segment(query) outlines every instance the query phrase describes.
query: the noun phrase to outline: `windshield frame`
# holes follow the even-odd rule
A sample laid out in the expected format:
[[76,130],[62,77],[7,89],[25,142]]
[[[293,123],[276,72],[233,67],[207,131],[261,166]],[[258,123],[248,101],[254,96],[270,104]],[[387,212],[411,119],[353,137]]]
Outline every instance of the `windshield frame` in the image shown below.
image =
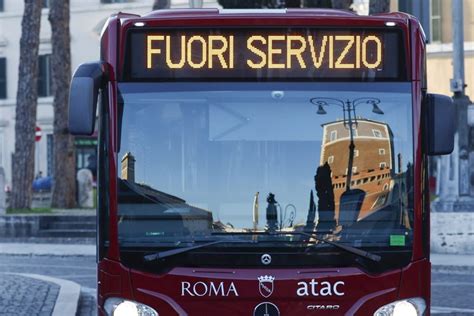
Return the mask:
[[[410,98],[410,102],[412,102],[412,91],[411,82],[373,82],[369,83],[365,82],[347,82],[343,83],[339,82],[261,82],[257,83],[253,82],[227,82],[223,83],[207,82],[183,82],[173,83],[127,82],[118,84],[119,102],[123,102],[122,94],[142,92],[153,90],[153,92],[192,91],[204,91],[207,89],[214,91],[227,91],[231,86],[236,90],[264,90],[268,89],[275,90],[304,90],[318,85],[318,90],[325,89],[329,91],[339,91],[344,86],[344,90],[382,92],[390,89],[390,92],[403,92],[409,94]],[[407,246],[395,249],[383,248],[361,247],[361,249],[381,254],[386,253],[409,253],[410,255],[403,255],[404,258],[410,259],[413,248],[414,225],[413,224],[410,238]],[[140,251],[147,252],[156,251],[158,247],[153,247],[148,242],[125,246],[126,243],[120,242],[120,249],[121,253],[128,253],[127,247],[133,252]],[[414,132],[411,136],[412,155],[411,160],[414,164],[415,154],[415,148]],[[413,121],[414,117],[413,108],[413,104],[410,104],[411,114],[409,125],[413,132]],[[321,248],[332,248],[326,252],[332,255],[335,253],[341,254],[338,250],[326,245]],[[204,252],[217,252],[222,251],[224,247],[218,246],[207,250]],[[194,265],[189,260],[185,260],[179,265]],[[119,131],[118,135],[120,135],[121,118],[119,114]],[[413,217],[416,216],[413,207],[410,211]],[[159,247],[162,250],[168,250],[173,248],[167,247],[165,248]],[[229,252],[232,248],[225,247],[225,251]],[[184,247],[190,244],[185,242],[181,245]],[[415,194],[412,190],[411,194],[413,199]],[[411,181],[414,182],[414,177],[412,173]],[[190,258],[193,254],[182,257]],[[402,260],[404,266],[407,260]],[[120,136],[118,142],[120,145]],[[173,247],[179,247],[177,244]],[[124,256],[128,258],[129,254]],[[325,252],[322,250],[321,255]],[[265,248],[269,248],[267,244]]]

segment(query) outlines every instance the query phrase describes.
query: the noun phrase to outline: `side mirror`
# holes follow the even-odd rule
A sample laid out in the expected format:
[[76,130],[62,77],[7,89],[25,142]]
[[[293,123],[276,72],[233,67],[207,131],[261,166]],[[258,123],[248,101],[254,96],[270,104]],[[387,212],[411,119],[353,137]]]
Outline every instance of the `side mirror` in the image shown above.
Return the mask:
[[106,64],[102,62],[80,64],[73,76],[70,87],[69,102],[69,132],[73,135],[92,135],[94,131],[95,119],[97,106],[97,102],[99,90],[105,81],[106,77]]
[[428,155],[442,155],[449,154],[453,151],[454,145],[454,137],[456,130],[456,110],[452,98],[443,95],[433,94],[428,94],[426,99],[427,113],[427,151]]

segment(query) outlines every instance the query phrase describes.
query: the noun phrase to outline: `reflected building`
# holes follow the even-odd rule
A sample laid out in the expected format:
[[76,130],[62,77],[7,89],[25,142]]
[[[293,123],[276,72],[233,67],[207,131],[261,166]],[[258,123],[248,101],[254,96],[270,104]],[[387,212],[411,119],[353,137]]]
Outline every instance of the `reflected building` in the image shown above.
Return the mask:
[[123,235],[136,235],[136,237],[144,237],[159,236],[164,237],[178,233],[182,235],[207,235],[213,230],[213,217],[210,211],[188,204],[184,199],[156,189],[145,183],[140,183],[136,181],[136,158],[131,152],[127,152],[121,160],[121,176],[118,180],[119,200],[118,210],[119,212],[119,229]]
[[121,178],[130,182],[134,183],[135,181],[135,157],[130,153],[132,152],[127,152],[124,156],[121,161]]
[[[393,134],[388,124],[382,122],[358,118],[357,123],[353,125],[354,147],[354,156],[350,189],[359,189],[366,193],[358,217],[358,221],[386,205],[394,184],[393,180],[395,175],[393,141]],[[329,164],[331,171],[331,177],[335,203],[335,218],[338,222],[339,216],[341,195],[347,190],[346,185],[348,170],[350,132],[344,125],[343,119],[323,124],[323,139],[321,147],[320,165]]]

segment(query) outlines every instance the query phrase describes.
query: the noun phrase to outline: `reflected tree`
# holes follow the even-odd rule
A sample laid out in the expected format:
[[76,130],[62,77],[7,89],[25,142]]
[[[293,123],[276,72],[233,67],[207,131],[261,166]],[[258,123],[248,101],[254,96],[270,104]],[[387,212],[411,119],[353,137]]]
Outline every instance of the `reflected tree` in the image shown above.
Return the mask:
[[318,211],[319,219],[317,227],[317,231],[326,231],[331,230],[336,226],[335,217],[335,207],[334,194],[332,184],[331,173],[331,169],[327,161],[323,165],[318,167],[315,177],[315,185],[317,193],[318,199]]
[[310,232],[312,232],[313,231],[315,226],[316,206],[314,200],[313,192],[311,189],[310,195],[310,199],[308,212],[306,224],[305,229],[305,231]]

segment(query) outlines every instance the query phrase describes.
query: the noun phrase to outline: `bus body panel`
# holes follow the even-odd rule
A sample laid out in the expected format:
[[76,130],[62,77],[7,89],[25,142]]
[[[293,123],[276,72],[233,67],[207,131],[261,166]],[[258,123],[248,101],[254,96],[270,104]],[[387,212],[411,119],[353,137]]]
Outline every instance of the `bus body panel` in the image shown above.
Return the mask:
[[[259,292],[257,276],[272,275],[276,277],[274,293],[267,300],[278,302],[282,316],[297,313],[303,315],[371,315],[381,306],[399,299],[422,296],[428,303],[425,315],[429,315],[430,291],[430,273],[429,250],[423,249],[422,245],[429,227],[429,206],[424,203],[423,177],[426,167],[423,163],[424,156],[422,142],[421,115],[422,89],[426,89],[426,83],[422,82],[424,70],[425,46],[421,27],[413,17],[402,13],[386,14],[373,17],[363,17],[344,14],[339,15],[315,16],[316,11],[288,10],[286,14],[250,15],[224,15],[215,10],[202,10],[197,18],[194,10],[156,12],[143,17],[121,13],[110,18],[102,34],[101,43],[102,60],[110,65],[109,81],[107,88],[108,95],[109,153],[108,159],[109,181],[108,196],[109,214],[107,226],[108,234],[108,247],[103,257],[98,258],[98,309],[100,315],[105,315],[103,305],[107,297],[119,297],[141,302],[155,308],[162,315],[211,315],[215,314],[238,315],[250,314],[257,304],[266,300]],[[117,182],[116,177],[118,168],[117,145],[117,83],[123,76],[122,70],[125,63],[125,46],[127,31],[135,22],[146,22],[147,26],[154,27],[264,26],[355,26],[384,27],[386,21],[393,21],[402,29],[405,36],[405,47],[407,74],[413,88],[413,120],[415,185],[413,262],[404,268],[377,275],[369,275],[356,268],[312,269],[237,269],[209,269],[175,268],[166,273],[157,275],[131,270],[120,263],[120,254],[118,241],[117,192]],[[309,282],[313,279],[336,280],[344,282],[347,286],[345,291],[349,294],[337,299],[322,300],[316,296],[301,298],[295,294],[299,282]],[[240,297],[181,297],[182,282],[224,282],[227,287],[233,280]],[[339,305],[339,310],[318,310],[316,305],[330,306]]]
[[[202,269],[176,268],[164,275],[155,275],[138,271],[133,271],[114,261],[104,260],[99,265],[99,280],[100,284],[99,307],[103,304],[105,297],[120,297],[141,302],[153,307],[163,315],[191,315],[197,311],[210,315],[224,312],[228,315],[241,315],[249,313],[258,303],[266,300],[278,303],[283,315],[295,312],[310,314],[317,311],[324,316],[324,311],[318,310],[316,306],[323,306],[327,307],[338,306],[338,309],[330,310],[333,315],[371,315],[376,309],[385,304],[400,299],[418,297],[429,298],[429,287],[423,286],[430,283],[430,264],[428,260],[423,260],[412,263],[401,271],[397,270],[374,276],[368,275],[356,268],[330,269],[273,269],[269,270],[249,269]],[[326,297],[312,295],[310,283],[313,279],[320,282],[336,280],[345,282],[344,293],[348,295],[338,297],[334,295]],[[259,292],[259,283],[257,279],[262,274],[280,276],[274,283],[274,290],[270,298],[264,298]],[[297,282],[305,282],[308,286],[308,296],[300,297],[295,293],[302,285]],[[228,288],[233,281],[238,297]],[[198,283],[207,284],[207,295],[197,296],[203,294],[204,286]],[[181,296],[183,281],[185,285],[184,290],[185,297]],[[224,295],[212,295],[215,293],[224,293]],[[219,288],[221,281],[225,286]],[[197,297],[190,297],[190,292]],[[187,283],[191,283],[191,287],[187,287]],[[192,288],[194,284],[198,284],[196,288]],[[211,281],[214,285],[211,291]],[[424,315],[429,315],[428,309]]]
[[[243,315],[248,314],[261,302],[267,301],[277,304],[282,315],[288,315],[298,313],[303,315],[324,310],[339,314],[360,315],[369,312],[374,312],[380,305],[397,299],[397,290],[400,278],[400,271],[394,271],[376,276],[370,276],[355,268],[328,269],[268,269],[262,270],[254,269],[250,270],[240,269],[209,269],[175,268],[165,275],[161,276],[132,271],[131,278],[136,300],[155,306],[157,311],[166,309],[165,302],[170,306],[178,306],[189,314],[197,311],[204,315],[216,315],[224,313],[228,315]],[[272,294],[265,298],[259,291],[259,284],[258,277],[263,275],[275,276]],[[158,304],[154,298],[160,298],[164,301]],[[333,286],[333,290],[322,290],[329,286]],[[319,310],[316,305],[320,306],[325,309]]]
[[425,298],[426,302],[427,308],[424,315],[429,316],[430,314],[430,306],[431,300],[430,294],[431,289],[429,285],[431,284],[431,264],[428,259],[423,259],[423,260],[412,262],[407,268],[402,270],[401,279],[399,289],[399,299],[409,298],[414,297],[421,297]]
[[[107,91],[107,105],[103,100],[101,107],[108,107],[108,117],[107,115],[109,133],[106,140],[108,148],[108,159],[107,163],[109,167],[109,171],[108,178],[109,188],[116,188],[116,181],[115,177],[117,164],[116,161],[116,145],[114,141],[117,128],[116,113],[116,74],[117,70],[118,26],[119,20],[117,16],[111,16],[107,22],[102,32],[101,51],[101,58],[110,66],[109,73],[110,80],[105,91]],[[108,205],[109,209],[104,211],[108,212],[108,222],[102,224],[107,226],[109,246],[105,255],[112,260],[119,260],[119,250],[118,243],[109,241],[118,240],[117,215],[117,190],[108,189]],[[105,170],[104,166],[99,166],[99,169]]]
[[[423,232],[425,231],[427,223],[425,217],[429,211],[429,206],[423,201],[425,184],[424,183],[424,173],[426,167],[423,162],[424,157],[422,151],[421,106],[422,99],[421,88],[421,83],[418,81],[414,81],[412,90],[413,100],[413,114],[414,150],[415,158],[414,156],[415,172],[414,176],[415,180],[414,192],[415,212],[415,219],[413,250],[413,261],[418,260],[426,256],[422,245],[424,241]],[[428,230],[429,228],[429,221],[428,223]],[[427,255],[429,256],[429,251]]]

